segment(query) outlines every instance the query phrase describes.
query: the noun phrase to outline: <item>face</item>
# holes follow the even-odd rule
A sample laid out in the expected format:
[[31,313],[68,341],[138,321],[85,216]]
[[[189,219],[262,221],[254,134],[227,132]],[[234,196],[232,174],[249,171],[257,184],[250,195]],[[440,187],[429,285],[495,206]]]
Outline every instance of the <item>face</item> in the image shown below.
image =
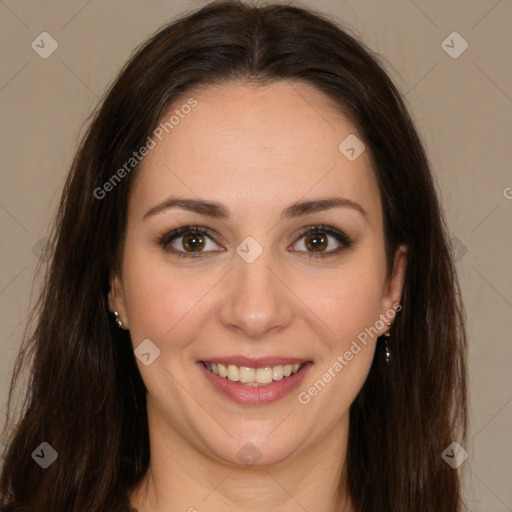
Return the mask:
[[[387,277],[382,206],[367,150],[356,157],[340,143],[357,133],[318,90],[303,83],[283,82],[263,87],[237,83],[195,90],[175,105],[164,121],[192,97],[198,102],[192,109],[182,109],[179,121],[160,138],[146,156],[131,188],[125,245],[120,273],[112,274],[110,304],[130,332],[137,363],[146,386],[150,429],[213,460],[242,465],[247,454],[255,464],[273,464],[303,456],[326,441],[347,433],[349,408],[364,383],[371,365],[378,337],[388,330],[401,295],[405,270],[405,246],[396,253],[392,276]],[[264,381],[262,386],[246,385],[212,373],[203,362],[223,363],[233,379]],[[287,364],[305,363],[296,374],[285,377]],[[170,197],[189,201],[169,204]]]

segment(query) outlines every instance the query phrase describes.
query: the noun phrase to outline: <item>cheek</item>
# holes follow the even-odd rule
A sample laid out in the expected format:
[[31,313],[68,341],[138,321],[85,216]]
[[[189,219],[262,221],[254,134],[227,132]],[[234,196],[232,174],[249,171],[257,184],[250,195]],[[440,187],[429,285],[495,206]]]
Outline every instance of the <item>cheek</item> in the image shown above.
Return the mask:
[[[181,396],[177,382],[186,382],[189,378],[191,361],[197,358],[198,342],[208,342],[209,327],[218,328],[216,324],[219,306],[222,302],[218,295],[225,283],[222,278],[226,270],[212,272],[207,266],[193,265],[187,268],[186,263],[176,263],[146,248],[135,246],[131,252],[126,252],[123,271],[130,336],[134,350],[147,338],[159,348],[158,358],[149,367],[137,361],[138,367],[147,388],[154,397],[164,397],[168,395],[169,387],[176,385],[176,396]],[[183,397],[182,407],[186,408],[187,397]]]
[[[310,288],[307,306],[315,315],[310,314],[311,322],[316,315],[316,331],[322,333],[318,343],[316,353],[319,357],[316,371],[305,383],[298,396],[299,403],[309,406],[311,415],[325,418],[322,425],[327,426],[339,420],[339,416],[347,411],[361,389],[369,373],[375,352],[377,337],[372,329],[379,318],[380,281],[378,273],[362,267],[358,268],[354,267],[349,270],[334,274],[320,286],[315,288],[316,293],[312,294]],[[302,293],[306,293],[305,287]]]
[[172,351],[176,346],[176,341],[171,345],[170,340],[188,339],[197,322],[197,314],[202,311],[201,299],[213,284],[207,274],[201,274],[195,275],[175,269],[163,259],[153,257],[143,250],[135,250],[125,258],[124,267],[124,277],[127,312],[130,320],[130,332],[134,346],[144,339],[149,338],[161,348]]
[[296,284],[299,288],[298,295],[305,298],[304,302],[308,307],[322,322],[326,327],[325,331],[330,339],[333,348],[341,349],[348,343],[367,328],[374,325],[379,318],[381,292],[381,273],[376,266],[366,265],[362,264],[348,265],[323,277],[317,277],[314,281],[308,280]]

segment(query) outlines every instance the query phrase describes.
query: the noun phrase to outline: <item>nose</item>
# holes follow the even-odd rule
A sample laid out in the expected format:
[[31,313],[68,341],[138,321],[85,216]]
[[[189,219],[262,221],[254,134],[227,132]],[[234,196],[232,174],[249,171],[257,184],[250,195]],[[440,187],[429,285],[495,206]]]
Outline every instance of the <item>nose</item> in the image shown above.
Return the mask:
[[293,296],[284,279],[278,275],[278,265],[270,258],[270,251],[265,251],[253,262],[249,263],[237,255],[234,255],[234,268],[226,277],[220,310],[220,320],[226,328],[244,334],[247,338],[256,339],[263,339],[271,332],[278,332],[284,329],[291,323],[295,310]]

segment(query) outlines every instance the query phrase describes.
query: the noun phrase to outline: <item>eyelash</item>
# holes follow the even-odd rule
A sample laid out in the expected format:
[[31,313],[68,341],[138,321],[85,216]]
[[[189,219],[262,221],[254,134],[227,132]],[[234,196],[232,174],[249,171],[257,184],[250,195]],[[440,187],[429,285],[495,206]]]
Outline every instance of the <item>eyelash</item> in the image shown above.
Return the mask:
[[[333,256],[351,247],[354,242],[349,236],[332,225],[328,224],[322,224],[311,226],[304,229],[298,234],[298,240],[308,235],[316,233],[321,233],[333,236],[342,246],[337,249],[326,252],[307,252],[307,257],[324,257]],[[169,244],[176,238],[185,234],[199,234],[204,235],[215,241],[215,237],[212,231],[207,228],[196,226],[183,226],[167,233],[160,237],[158,243],[161,247],[171,252],[179,257],[183,257],[194,258],[203,257],[211,251],[191,253],[174,249],[168,249]],[[302,253],[305,251],[297,251],[296,252]]]

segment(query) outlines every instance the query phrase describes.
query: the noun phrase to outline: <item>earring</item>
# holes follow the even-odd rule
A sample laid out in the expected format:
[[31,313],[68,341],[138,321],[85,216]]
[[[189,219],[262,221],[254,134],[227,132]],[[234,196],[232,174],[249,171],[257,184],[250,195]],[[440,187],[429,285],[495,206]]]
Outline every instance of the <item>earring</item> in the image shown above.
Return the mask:
[[[390,335],[389,331],[388,331],[383,335],[385,336],[384,341],[384,347],[385,361],[387,366],[391,365],[390,364],[391,358],[391,354],[388,343],[387,339],[388,339]],[[391,326],[391,322],[388,321],[386,325]]]
[[114,311],[113,313],[115,317],[115,320],[116,324],[119,328],[123,328],[123,324],[119,317],[119,315],[117,311]]

